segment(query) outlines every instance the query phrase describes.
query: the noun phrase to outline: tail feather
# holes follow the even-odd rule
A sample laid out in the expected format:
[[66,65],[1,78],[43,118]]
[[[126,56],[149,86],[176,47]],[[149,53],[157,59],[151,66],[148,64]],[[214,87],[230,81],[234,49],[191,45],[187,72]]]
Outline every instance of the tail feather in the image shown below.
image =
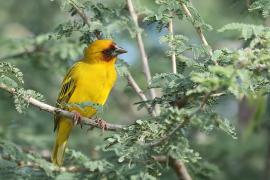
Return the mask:
[[56,139],[53,150],[51,158],[52,162],[57,165],[60,166],[63,164],[64,154],[68,139],[70,133],[72,129],[72,124],[69,120],[65,119],[60,119],[58,126],[57,135],[56,134]]

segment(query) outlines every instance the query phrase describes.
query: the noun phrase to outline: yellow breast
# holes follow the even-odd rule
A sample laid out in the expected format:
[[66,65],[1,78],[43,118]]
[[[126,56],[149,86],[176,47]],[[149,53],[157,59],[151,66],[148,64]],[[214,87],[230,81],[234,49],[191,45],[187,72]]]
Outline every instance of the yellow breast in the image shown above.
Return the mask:
[[[92,64],[81,62],[76,68],[73,75],[75,79],[77,79],[76,83],[76,87],[68,103],[77,103],[90,102],[99,104],[104,105],[115,82],[117,76],[114,64],[110,63],[98,63]],[[73,107],[69,110],[75,110],[81,113],[81,115],[89,117],[95,114],[96,110],[90,107],[85,107],[83,110],[77,107]]]

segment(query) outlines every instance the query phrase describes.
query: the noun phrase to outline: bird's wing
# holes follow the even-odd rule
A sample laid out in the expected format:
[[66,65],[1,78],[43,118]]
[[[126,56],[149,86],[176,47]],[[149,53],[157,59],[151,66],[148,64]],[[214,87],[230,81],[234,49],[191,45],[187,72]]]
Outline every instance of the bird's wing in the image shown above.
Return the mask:
[[[65,108],[65,103],[67,103],[72,95],[76,87],[76,80],[75,80],[72,75],[74,70],[75,65],[69,71],[65,77],[61,85],[61,90],[58,96],[57,101],[56,107],[63,108]],[[54,117],[54,132],[57,128],[60,117],[56,115]]]
[[65,103],[67,103],[75,89],[76,85],[75,87],[75,81],[72,77],[70,71],[64,79],[61,85],[61,90],[58,96],[57,101],[57,106],[60,107]]

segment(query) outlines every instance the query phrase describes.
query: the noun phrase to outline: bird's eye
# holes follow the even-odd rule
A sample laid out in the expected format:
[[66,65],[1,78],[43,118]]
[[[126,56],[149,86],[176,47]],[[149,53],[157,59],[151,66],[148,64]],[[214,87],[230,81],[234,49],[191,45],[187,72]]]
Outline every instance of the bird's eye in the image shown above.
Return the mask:
[[113,56],[113,54],[116,48],[115,46],[111,46],[111,47],[103,51],[103,55],[104,54],[107,56]]
[[112,55],[113,51],[112,49],[107,49],[103,51],[103,55],[104,53],[107,57],[108,56]]

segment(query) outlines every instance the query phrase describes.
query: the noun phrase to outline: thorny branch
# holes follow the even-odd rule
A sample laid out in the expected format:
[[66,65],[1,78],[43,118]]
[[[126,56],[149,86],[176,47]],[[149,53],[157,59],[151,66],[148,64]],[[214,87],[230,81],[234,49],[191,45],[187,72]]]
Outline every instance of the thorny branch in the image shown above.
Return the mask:
[[[58,115],[69,118],[69,119],[73,119],[74,115],[74,113],[58,108],[52,106],[40,101],[29,96],[24,99],[26,101],[30,104],[38,108],[43,111],[49,112],[49,113]],[[96,124],[96,119],[91,119],[86,117],[82,117],[81,119],[83,123],[83,124],[88,125],[94,127],[100,128],[98,124],[97,122]],[[107,130],[114,131],[122,129],[126,126],[123,125],[113,124],[107,123]],[[16,89],[14,88],[10,88],[3,84],[0,84],[0,89],[7,91],[13,95],[16,95],[17,93]]]

